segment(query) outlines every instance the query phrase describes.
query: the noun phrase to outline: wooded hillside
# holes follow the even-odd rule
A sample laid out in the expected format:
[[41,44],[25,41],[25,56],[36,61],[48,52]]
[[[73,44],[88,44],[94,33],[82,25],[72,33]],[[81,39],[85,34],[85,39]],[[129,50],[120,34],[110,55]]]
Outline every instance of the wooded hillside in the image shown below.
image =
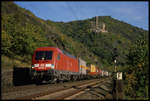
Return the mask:
[[136,39],[137,37],[149,32],[139,28],[131,25],[121,21],[115,19],[109,16],[99,16],[99,23],[105,23],[106,27],[106,30],[108,30],[108,32],[104,33],[101,32],[97,33],[91,31],[91,21],[95,21],[95,18],[88,19],[84,20],[70,22],[66,23],[62,22],[56,22],[48,20],[46,21],[37,17],[29,11],[25,9],[18,6],[12,2],[2,2],[2,54],[5,55],[12,57],[17,55],[22,57],[23,60],[23,57],[26,61],[31,61],[31,56],[34,50],[39,47],[46,46],[54,46],[69,52],[70,53],[75,56],[81,57],[89,63],[96,63],[97,60],[98,62],[98,66],[102,68],[104,67],[106,68],[112,65],[112,58],[113,49],[116,48],[118,49],[119,58],[118,61],[118,65],[124,66],[125,62],[125,57],[128,53],[129,48]]

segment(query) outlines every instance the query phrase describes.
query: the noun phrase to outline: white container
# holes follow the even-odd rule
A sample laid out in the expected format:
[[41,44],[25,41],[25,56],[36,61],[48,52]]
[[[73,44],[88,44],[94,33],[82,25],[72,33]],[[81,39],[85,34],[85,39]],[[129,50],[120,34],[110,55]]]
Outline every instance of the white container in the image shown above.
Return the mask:
[[86,61],[85,61],[80,58],[79,59],[79,73],[83,74],[87,74],[86,71]]

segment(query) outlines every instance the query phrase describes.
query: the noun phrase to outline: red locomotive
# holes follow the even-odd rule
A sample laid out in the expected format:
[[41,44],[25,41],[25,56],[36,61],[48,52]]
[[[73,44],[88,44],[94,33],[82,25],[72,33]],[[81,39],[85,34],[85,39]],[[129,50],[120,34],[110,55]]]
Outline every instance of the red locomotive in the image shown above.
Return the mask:
[[94,65],[90,64],[92,65],[89,67],[86,66],[86,61],[85,61],[80,58],[79,59],[58,48],[54,47],[40,47],[35,50],[33,55],[32,58],[32,66],[30,74],[32,79],[36,81],[38,84],[43,82],[44,81],[52,83],[52,82],[61,81],[78,80],[86,79],[91,78],[100,78],[100,76],[102,72],[99,68]]
[[51,82],[65,80],[76,80],[79,76],[79,74],[78,59],[71,55],[66,52],[54,47],[40,47],[42,48],[37,48],[34,53],[32,57],[32,66],[31,77],[39,83],[43,81],[43,80]]

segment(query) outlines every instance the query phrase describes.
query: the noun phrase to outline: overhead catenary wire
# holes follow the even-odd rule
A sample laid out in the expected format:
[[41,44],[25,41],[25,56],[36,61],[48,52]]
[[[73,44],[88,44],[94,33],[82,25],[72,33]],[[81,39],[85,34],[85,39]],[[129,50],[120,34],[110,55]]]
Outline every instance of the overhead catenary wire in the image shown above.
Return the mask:
[[69,8],[76,20],[79,20],[73,8],[70,6],[68,2],[66,2],[67,7]]

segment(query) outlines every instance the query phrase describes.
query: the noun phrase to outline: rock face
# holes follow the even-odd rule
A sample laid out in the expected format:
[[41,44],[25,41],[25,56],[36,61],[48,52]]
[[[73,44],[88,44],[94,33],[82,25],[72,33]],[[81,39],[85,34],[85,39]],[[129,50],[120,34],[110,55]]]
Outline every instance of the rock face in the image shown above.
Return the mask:
[[13,70],[9,71],[2,72],[1,79],[1,84],[2,88],[5,87],[12,87],[13,85]]

